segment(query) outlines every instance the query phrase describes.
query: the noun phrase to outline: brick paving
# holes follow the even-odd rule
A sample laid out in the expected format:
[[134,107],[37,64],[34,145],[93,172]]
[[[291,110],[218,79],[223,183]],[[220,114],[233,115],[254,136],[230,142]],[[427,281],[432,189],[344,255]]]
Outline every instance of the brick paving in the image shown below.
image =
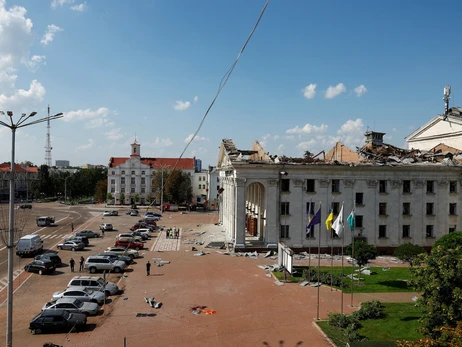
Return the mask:
[[162,251],[160,252],[169,251],[179,251],[180,247],[180,242],[182,235],[182,228],[179,228],[179,236],[177,239],[173,238],[167,238],[165,229],[164,231],[160,231],[157,238],[153,248],[150,250],[155,251]]

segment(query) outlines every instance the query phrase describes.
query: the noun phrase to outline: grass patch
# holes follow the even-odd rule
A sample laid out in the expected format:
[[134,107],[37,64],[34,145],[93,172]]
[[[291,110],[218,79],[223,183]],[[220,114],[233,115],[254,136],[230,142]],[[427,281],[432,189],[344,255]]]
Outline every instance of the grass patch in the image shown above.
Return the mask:
[[[416,290],[412,287],[408,286],[407,282],[412,277],[409,268],[405,267],[391,267],[389,271],[383,271],[381,267],[371,267],[369,270],[376,274],[372,275],[365,275],[363,273],[360,277],[365,279],[362,281],[353,281],[353,289],[354,293],[368,293],[391,292],[411,292]],[[303,276],[303,270],[308,268],[308,266],[297,266],[293,268],[297,271],[293,276],[287,275],[287,281],[292,282],[301,282],[305,280]],[[342,271],[342,267],[321,267],[321,271],[330,272],[339,277]],[[344,284],[343,293],[352,293],[352,282],[349,278],[344,277]],[[353,270],[351,266],[347,266],[343,268],[343,272],[345,276],[353,273]],[[278,280],[282,281],[284,280],[284,276],[283,272],[274,271],[274,274]]]
[[[423,338],[423,334],[418,331],[419,325],[418,320],[422,313],[421,308],[417,308],[414,303],[382,303],[383,307],[383,317],[378,319],[360,320],[361,327],[358,331],[358,334],[370,341],[379,342],[402,340],[413,340]],[[327,320],[317,323],[328,337],[335,343],[340,346],[348,341],[343,329],[330,326]],[[368,346],[378,346],[373,343]],[[351,342],[351,346],[355,345]]]

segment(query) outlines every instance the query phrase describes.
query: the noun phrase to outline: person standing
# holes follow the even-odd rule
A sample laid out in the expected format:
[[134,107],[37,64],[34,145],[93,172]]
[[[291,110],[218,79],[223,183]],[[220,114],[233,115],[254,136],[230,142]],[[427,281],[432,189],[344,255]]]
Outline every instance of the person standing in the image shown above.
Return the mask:
[[72,222],[71,225],[72,232],[74,232],[74,226]]
[[150,272],[151,264],[149,261],[146,263],[146,270],[147,276],[150,276]]
[[69,262],[70,266],[71,272],[74,272],[74,268],[75,262],[73,258],[71,258]]
[[85,260],[83,256],[80,257],[79,266],[80,264],[79,270],[80,272],[83,271],[84,267],[84,262]]

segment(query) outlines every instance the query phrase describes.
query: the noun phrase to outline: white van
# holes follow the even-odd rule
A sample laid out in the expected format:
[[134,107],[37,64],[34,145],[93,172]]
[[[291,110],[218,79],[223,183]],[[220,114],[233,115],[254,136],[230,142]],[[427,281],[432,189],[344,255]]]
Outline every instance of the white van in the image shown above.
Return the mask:
[[55,218],[53,217],[46,216],[42,216],[40,217],[36,217],[36,222],[37,226],[49,226],[55,223]]
[[24,256],[32,256],[39,252],[43,250],[43,242],[40,237],[40,235],[28,235],[21,237],[18,241],[16,247],[16,254],[21,257]]

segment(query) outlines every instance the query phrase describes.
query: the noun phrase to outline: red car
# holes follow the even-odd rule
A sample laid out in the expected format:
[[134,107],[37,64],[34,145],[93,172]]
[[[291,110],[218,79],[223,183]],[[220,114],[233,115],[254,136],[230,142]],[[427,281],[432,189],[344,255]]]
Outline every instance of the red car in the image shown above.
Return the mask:
[[134,242],[128,239],[119,239],[118,241],[117,239],[114,246],[117,247],[121,247],[133,249],[138,250],[143,249],[144,244],[141,242]]

